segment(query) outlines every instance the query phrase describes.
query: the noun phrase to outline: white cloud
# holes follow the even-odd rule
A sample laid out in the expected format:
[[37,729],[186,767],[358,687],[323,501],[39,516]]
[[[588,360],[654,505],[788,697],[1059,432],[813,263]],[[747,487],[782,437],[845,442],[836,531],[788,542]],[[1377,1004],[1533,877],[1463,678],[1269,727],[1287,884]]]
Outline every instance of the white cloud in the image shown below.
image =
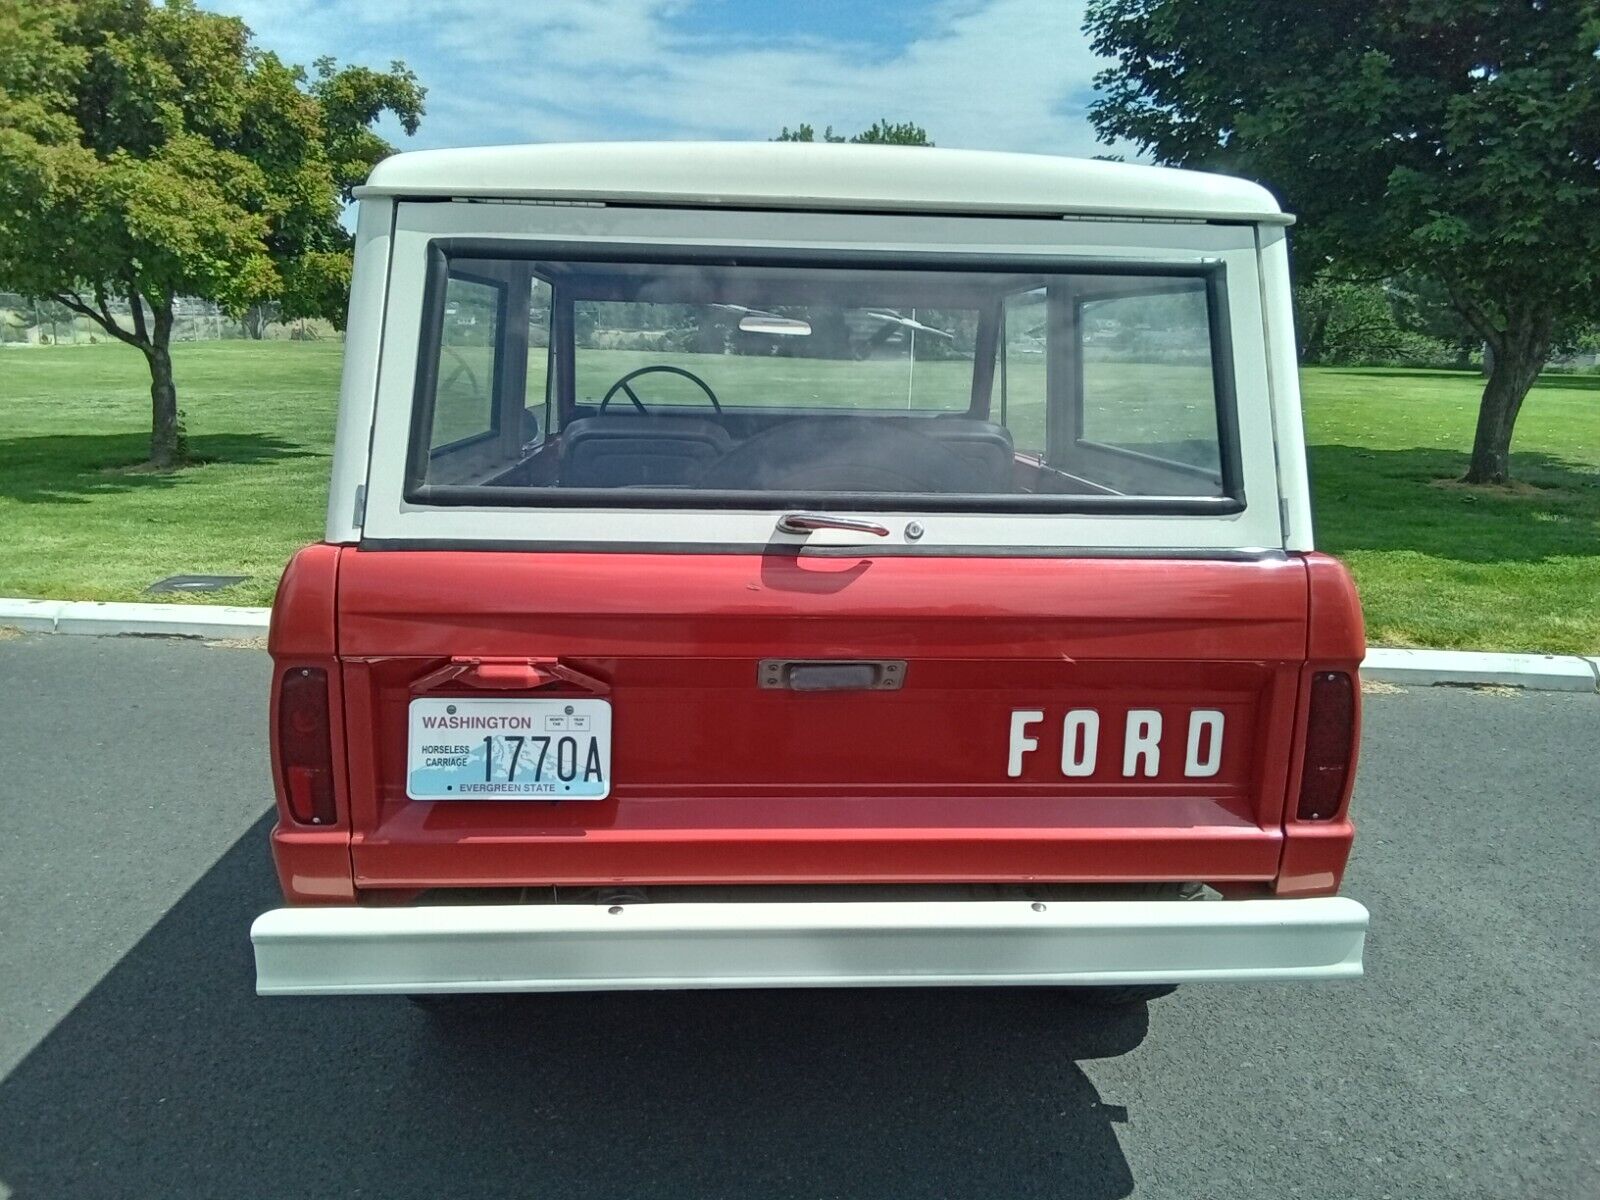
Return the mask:
[[461,145],[485,142],[637,138],[765,138],[804,120],[853,133],[880,117],[918,121],[941,145],[1086,154],[1098,150],[1084,113],[1097,63],[1081,31],[1082,3],[1059,0],[945,0],[915,8],[904,43],[894,48],[850,39],[844,27],[764,42],[753,35],[716,37],[689,33],[680,19],[693,5],[684,0],[207,0],[244,16],[262,44],[297,62],[325,53],[375,65],[403,57],[431,89],[420,145]]

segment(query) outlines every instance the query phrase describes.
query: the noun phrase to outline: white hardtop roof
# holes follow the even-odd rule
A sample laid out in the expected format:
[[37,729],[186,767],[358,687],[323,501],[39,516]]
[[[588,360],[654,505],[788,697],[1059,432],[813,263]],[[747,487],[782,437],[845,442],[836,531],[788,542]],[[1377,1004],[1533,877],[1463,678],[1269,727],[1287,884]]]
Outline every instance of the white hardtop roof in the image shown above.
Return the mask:
[[1244,179],[1184,170],[1083,159],[999,152],[850,144],[781,143],[613,142],[607,143],[520,145],[416,151],[392,156],[379,164],[357,196],[496,198],[794,209],[1089,215],[1290,223],[1271,193]]

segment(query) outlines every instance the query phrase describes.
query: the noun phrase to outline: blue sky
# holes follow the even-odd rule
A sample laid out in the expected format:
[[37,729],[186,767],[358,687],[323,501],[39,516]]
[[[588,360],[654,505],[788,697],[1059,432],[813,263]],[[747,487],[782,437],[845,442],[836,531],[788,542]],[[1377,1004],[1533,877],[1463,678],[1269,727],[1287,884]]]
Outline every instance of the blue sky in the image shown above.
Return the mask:
[[403,148],[537,141],[685,138],[760,139],[803,121],[852,133],[883,117],[918,121],[939,145],[1074,154],[1102,153],[1084,116],[1098,65],[1081,30],[1080,0],[401,0],[202,0],[205,6],[242,15],[264,46],[305,65],[321,53],[372,66],[403,58],[429,87],[428,114],[415,140],[388,134]]

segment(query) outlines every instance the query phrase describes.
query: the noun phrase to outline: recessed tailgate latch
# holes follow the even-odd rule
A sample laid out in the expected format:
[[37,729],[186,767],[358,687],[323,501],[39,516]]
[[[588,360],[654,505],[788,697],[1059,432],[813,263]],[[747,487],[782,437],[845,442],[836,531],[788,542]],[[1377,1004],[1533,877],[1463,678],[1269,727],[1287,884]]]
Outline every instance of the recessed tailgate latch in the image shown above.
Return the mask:
[[899,690],[905,678],[906,664],[903,660],[786,660],[768,659],[758,663],[758,683],[761,688],[813,692],[834,691]]

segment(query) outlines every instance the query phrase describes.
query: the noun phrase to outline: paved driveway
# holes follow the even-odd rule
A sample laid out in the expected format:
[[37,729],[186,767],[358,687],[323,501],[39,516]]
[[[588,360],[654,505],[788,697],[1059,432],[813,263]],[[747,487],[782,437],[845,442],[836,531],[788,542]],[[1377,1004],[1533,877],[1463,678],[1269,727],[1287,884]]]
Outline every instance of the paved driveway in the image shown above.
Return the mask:
[[261,1000],[253,997],[247,923],[276,899],[266,853],[265,657],[258,652],[162,641],[27,637],[0,642],[0,1198],[86,1200],[96,1197],[1027,1197],[1592,1197],[1600,1193],[1595,858],[1600,845],[1600,698],[1433,690],[1370,697],[1357,813],[1364,826],[1347,888],[1375,911],[1367,981],[1341,986],[1193,986],[1134,1014],[1105,1018],[1038,991],[766,992],[509,998],[474,1025],[443,1031],[400,999]]

